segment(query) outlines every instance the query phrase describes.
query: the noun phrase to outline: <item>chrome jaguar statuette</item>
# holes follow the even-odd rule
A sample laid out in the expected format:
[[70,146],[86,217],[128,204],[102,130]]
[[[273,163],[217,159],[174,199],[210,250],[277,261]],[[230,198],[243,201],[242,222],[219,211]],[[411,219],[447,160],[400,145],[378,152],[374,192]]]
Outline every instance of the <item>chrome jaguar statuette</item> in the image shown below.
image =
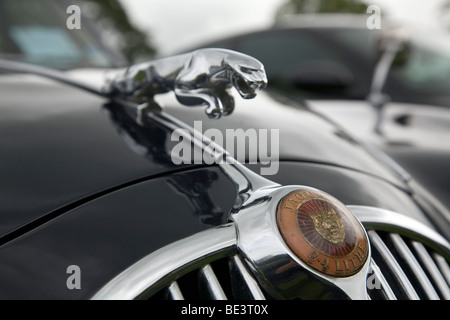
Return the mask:
[[250,99],[256,97],[256,90],[265,88],[267,84],[267,78],[263,64],[254,58],[247,55],[230,50],[220,49],[201,49],[188,53],[137,64],[130,67],[124,72],[107,80],[107,84],[104,90],[112,96],[116,96],[139,103],[138,118],[147,110],[159,109],[159,105],[155,100],[155,95],[173,91],[178,101],[184,105],[191,106],[206,105],[206,112],[209,117],[216,118],[232,113],[235,105],[234,99],[230,91],[233,86],[243,99]]

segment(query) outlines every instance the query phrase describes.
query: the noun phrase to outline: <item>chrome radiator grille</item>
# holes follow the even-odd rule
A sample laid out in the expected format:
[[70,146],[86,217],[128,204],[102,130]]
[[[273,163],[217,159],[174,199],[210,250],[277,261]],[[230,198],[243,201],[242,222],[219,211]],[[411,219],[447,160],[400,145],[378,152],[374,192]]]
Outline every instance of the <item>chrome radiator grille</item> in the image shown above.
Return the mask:
[[[217,228],[210,229],[170,245],[151,254],[126,270],[110,282],[97,295],[93,299],[154,299],[187,300],[210,299],[220,300],[229,299],[261,300],[272,298],[261,286],[253,275],[250,264],[240,255],[237,246],[237,235],[235,225],[231,223]],[[450,251],[448,242],[428,227],[406,216],[376,208],[350,206],[349,209],[361,220],[367,231],[371,243],[372,253],[371,267],[367,279],[368,294],[371,299],[450,299]]]
[[362,207],[350,207],[351,211],[361,220],[367,231],[370,239],[372,250],[372,275],[369,275],[367,284],[369,296],[373,299],[399,299],[416,300],[420,299],[433,300],[450,300],[450,272],[449,263],[450,251],[448,242],[428,227],[408,217],[392,212],[376,208]]
[[232,299],[248,299],[263,300],[265,297],[260,287],[245,263],[237,252],[236,242],[237,238],[234,224],[228,224],[216,228],[210,229],[170,245],[151,254],[123,272],[109,283],[96,294],[92,299],[168,299],[172,300],[195,299],[211,299],[215,300]]
[[441,299],[450,300],[450,289],[449,266],[443,257],[418,241],[412,240],[395,233],[379,232],[372,230],[368,232],[372,246],[372,264],[377,266],[373,268],[375,277],[380,277],[381,279],[374,278],[372,283],[368,283],[369,295],[374,299],[409,299],[413,300],[422,299],[427,299],[436,300]]
[[168,286],[151,297],[151,299],[184,300],[196,300],[200,299],[213,300],[227,300],[231,299],[248,300],[264,300],[265,297],[256,280],[246,266],[239,255],[236,254],[227,258],[223,258],[204,265],[195,270],[181,276]]
[[[435,300],[450,300],[450,269],[447,261],[439,254],[421,242],[390,232],[370,230],[368,232],[372,247],[371,272],[368,277],[367,287],[370,298],[374,300],[392,300],[396,299],[409,300],[428,299]],[[265,299],[264,293],[240,256],[236,254],[205,265],[181,277],[153,296],[153,299],[169,299],[173,300],[192,299],[216,299],[220,300],[231,299]]]

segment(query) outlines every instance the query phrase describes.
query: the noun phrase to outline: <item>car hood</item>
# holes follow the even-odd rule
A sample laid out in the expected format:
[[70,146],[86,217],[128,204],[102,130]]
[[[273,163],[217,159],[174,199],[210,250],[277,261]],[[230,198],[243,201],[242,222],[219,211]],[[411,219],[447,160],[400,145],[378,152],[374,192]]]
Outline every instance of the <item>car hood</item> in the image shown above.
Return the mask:
[[116,127],[105,104],[105,100],[80,90],[28,75],[0,76],[0,113],[0,151],[0,237],[11,236],[25,225],[31,226],[43,217],[49,218],[85,202],[89,199],[104,194],[133,182],[146,179],[169,172],[182,170],[185,166],[176,166],[172,163],[160,159],[149,161],[150,156],[144,157],[131,151],[125,142],[128,136]]
[[[136,182],[197,166],[193,164],[175,165],[170,159],[170,150],[166,150],[163,144],[171,135],[157,128],[143,128],[133,124],[124,129],[124,123],[109,106],[106,100],[70,87],[27,75],[5,75],[0,77],[0,94],[2,98],[0,105],[0,147],[2,154],[0,161],[0,236],[3,243],[64,212],[79,206],[95,198]],[[192,125],[194,120],[202,120],[203,128],[234,129],[279,129],[279,159],[329,164],[347,168],[379,177],[399,186],[406,187],[390,167],[380,161],[342,130],[305,107],[289,103],[284,99],[261,93],[256,99],[238,102],[235,113],[218,121],[208,119],[204,113],[204,108],[182,108],[169,93],[162,98],[162,105],[166,105],[166,110]],[[139,135],[147,137],[150,145],[143,146],[139,142]]]
[[427,105],[389,102],[383,107],[381,131],[382,129],[382,135],[376,134],[374,130],[377,114],[374,108],[366,101],[328,100],[310,100],[306,102],[312,109],[325,115],[333,121],[345,128],[354,135],[365,141],[380,147],[395,146],[410,147],[418,149],[441,150],[450,152],[450,144],[442,142],[450,140],[450,109],[446,107]]
[[[387,155],[355,138],[348,131],[309,107],[267,90],[254,99],[240,101],[237,107],[232,114],[219,120],[212,120],[207,117],[202,108],[180,108],[172,95],[164,95],[159,102],[166,107],[166,111],[192,126],[200,123],[205,135],[208,136],[208,129],[219,129],[221,132],[243,130],[245,135],[246,130],[255,130],[259,135],[261,131],[267,131],[267,137],[271,136],[272,131],[277,129],[279,137],[274,151],[278,153],[280,161],[296,161],[325,164],[346,168],[372,175],[390,182],[400,187],[406,187],[402,173],[398,171],[394,164]],[[227,147],[226,134],[223,140],[214,142]],[[268,143],[274,145],[273,140]],[[251,161],[247,157],[246,161]],[[266,177],[270,179],[270,174]],[[247,142],[247,151],[249,146]]]
[[375,134],[373,129],[376,121],[376,112],[366,101],[311,101],[307,102],[313,109],[326,115],[341,126],[346,127],[354,135],[365,141],[374,145],[385,152],[404,168],[424,187],[435,196],[448,208],[450,204],[449,192],[450,188],[450,141],[450,108],[429,105],[394,103],[385,104],[382,115],[383,119],[381,127],[382,135]]

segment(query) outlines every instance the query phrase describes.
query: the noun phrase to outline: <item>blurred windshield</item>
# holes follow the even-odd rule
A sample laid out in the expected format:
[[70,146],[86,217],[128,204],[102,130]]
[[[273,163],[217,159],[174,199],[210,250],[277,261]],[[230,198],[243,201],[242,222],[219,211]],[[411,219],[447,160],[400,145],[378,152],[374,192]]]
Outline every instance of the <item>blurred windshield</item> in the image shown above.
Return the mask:
[[[400,82],[406,87],[419,93],[427,94],[436,93],[450,93],[450,51],[450,38],[448,34],[443,34],[435,32],[420,32],[414,29],[409,44],[409,50],[406,62],[400,66],[394,66],[391,71],[391,77]],[[378,36],[376,32],[366,29],[356,29],[351,32],[349,30],[337,28],[329,31],[333,38],[344,44],[359,54],[366,56],[368,61],[375,61],[375,49]]]
[[450,44],[448,35],[443,35],[433,34],[421,35],[416,33],[411,44],[411,50],[408,57],[407,63],[403,67],[393,69],[393,76],[397,77],[403,84],[411,89],[424,93],[443,92],[450,93]]
[[79,29],[68,30],[66,23],[70,15],[66,11],[68,5],[64,1],[46,0],[33,1],[25,0],[0,0],[0,58],[20,61],[63,70],[78,68],[105,67],[112,67],[117,65],[113,54],[101,45],[97,35],[83,23],[83,27]]

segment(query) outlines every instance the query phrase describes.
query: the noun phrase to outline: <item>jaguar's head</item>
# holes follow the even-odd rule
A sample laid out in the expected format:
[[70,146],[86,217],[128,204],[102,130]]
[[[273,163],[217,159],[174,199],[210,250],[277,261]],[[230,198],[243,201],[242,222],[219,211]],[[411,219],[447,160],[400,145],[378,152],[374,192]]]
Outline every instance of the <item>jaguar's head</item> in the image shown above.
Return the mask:
[[230,70],[231,82],[243,99],[250,99],[256,97],[256,90],[263,90],[267,85],[268,80],[262,63],[250,56],[236,52],[232,52],[226,57],[225,62]]

